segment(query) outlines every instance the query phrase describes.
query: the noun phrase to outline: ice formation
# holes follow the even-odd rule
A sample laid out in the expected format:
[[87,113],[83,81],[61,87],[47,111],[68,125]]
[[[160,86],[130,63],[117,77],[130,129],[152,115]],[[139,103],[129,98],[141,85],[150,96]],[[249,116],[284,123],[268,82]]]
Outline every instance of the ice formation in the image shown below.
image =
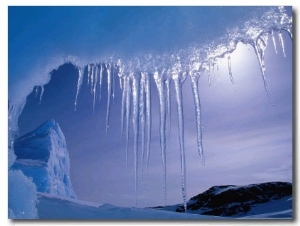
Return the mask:
[[36,186],[37,191],[57,195],[68,198],[76,198],[70,179],[69,171],[70,169],[70,161],[64,135],[59,126],[54,120],[49,120],[44,123],[35,130],[15,140],[14,145],[14,151],[16,155],[16,159],[14,163],[10,168],[12,170],[20,170],[28,177],[32,179]]
[[[163,172],[162,176],[165,200],[167,200],[166,169],[167,160],[166,155],[168,123],[170,127],[170,88],[175,88],[176,97],[179,144],[178,148],[181,156],[181,187],[184,205],[186,208],[186,192],[184,128],[182,93],[182,83],[189,79],[191,84],[195,106],[196,121],[197,147],[201,160],[199,164],[204,164],[204,152],[202,138],[201,105],[198,84],[199,77],[206,73],[208,77],[209,86],[211,86],[211,77],[218,68],[219,59],[228,58],[228,72],[232,85],[234,82],[230,54],[235,50],[238,43],[242,43],[251,46],[255,51],[261,71],[262,79],[267,95],[270,98],[265,71],[264,57],[269,38],[271,37],[275,50],[278,51],[274,35],[278,35],[280,45],[285,56],[284,40],[281,33],[286,32],[292,39],[292,18],[286,14],[284,7],[271,7],[263,14],[246,22],[243,26],[229,31],[225,36],[200,46],[195,46],[182,50],[178,50],[168,55],[149,54],[144,57],[129,59],[115,59],[111,57],[107,61],[93,62],[83,65],[74,63],[78,68],[79,73],[75,101],[75,110],[77,103],[77,99],[80,94],[80,88],[82,84],[85,68],[87,68],[88,84],[90,85],[93,96],[93,109],[95,106],[97,97],[101,101],[101,90],[103,85],[103,77],[107,75],[107,102],[106,129],[108,133],[111,99],[114,99],[115,79],[119,78],[122,91],[121,122],[121,131],[125,141],[126,165],[128,161],[128,151],[129,133],[133,133],[134,139],[134,158],[135,188],[137,195],[139,183],[138,172],[142,165],[148,165],[150,153],[151,133],[156,132],[151,130],[151,101],[152,103],[150,84],[155,82],[159,98],[160,116],[160,130],[159,128]],[[16,122],[24,104],[14,103],[9,111],[10,133],[14,134],[17,129]]]
[[[159,99],[160,124],[159,129],[162,165],[163,171],[163,186],[165,202],[167,201],[166,167],[167,163],[166,155],[168,126],[170,126],[170,87],[174,87],[176,96],[178,129],[179,139],[179,149],[181,161],[181,186],[184,205],[186,207],[186,192],[184,128],[183,106],[181,86],[188,76],[191,83],[195,107],[196,121],[197,142],[198,152],[201,160],[200,164],[204,165],[205,161],[202,137],[201,107],[200,96],[198,86],[198,81],[201,75],[207,73],[209,86],[211,86],[211,77],[218,68],[218,63],[221,58],[227,58],[227,62],[229,78],[234,87],[234,81],[230,54],[235,50],[238,43],[241,43],[252,46],[256,54],[261,71],[262,79],[267,96],[270,98],[270,96],[265,75],[266,70],[264,60],[265,52],[268,42],[269,37],[271,37],[276,50],[276,41],[273,35],[278,34],[279,40],[283,53],[285,54],[282,32],[286,32],[292,38],[291,30],[292,22],[292,18],[288,17],[284,10],[284,7],[272,7],[269,11],[257,18],[246,22],[244,26],[236,30],[229,31],[225,43],[224,38],[214,42],[207,46],[201,48],[194,47],[174,53],[169,56],[151,55],[141,59],[127,60],[118,59],[103,68],[107,77],[108,92],[107,109],[107,121],[106,130],[109,126],[109,119],[110,98],[112,98],[111,85],[111,77],[118,76],[122,85],[121,130],[125,135],[126,163],[128,159],[129,125],[131,117],[133,123],[132,132],[134,135],[134,154],[135,188],[137,192],[138,186],[138,181],[139,155],[141,155],[141,167],[143,171],[143,160],[146,152],[146,162],[148,162],[150,150],[151,122],[151,90],[149,86],[152,77],[156,86]],[[145,141],[145,127],[147,132],[147,138]],[[137,143],[141,142],[141,146],[140,151]],[[96,64],[88,64],[88,68]],[[81,74],[77,83],[80,84]],[[97,67],[102,67],[100,62]]]
[[8,218],[13,219],[34,219],[38,217],[37,208],[36,210],[36,205],[38,201],[37,199],[36,188],[35,184],[32,181],[32,179],[26,176],[19,170],[10,170],[8,173]]

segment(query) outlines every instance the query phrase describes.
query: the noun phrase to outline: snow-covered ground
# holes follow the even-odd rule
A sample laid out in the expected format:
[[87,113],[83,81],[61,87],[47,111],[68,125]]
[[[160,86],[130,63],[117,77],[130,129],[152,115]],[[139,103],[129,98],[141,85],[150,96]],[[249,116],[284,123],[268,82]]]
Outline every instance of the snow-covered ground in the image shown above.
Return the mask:
[[131,208],[119,207],[108,204],[99,204],[82,201],[73,199],[69,199],[63,198],[56,196],[43,193],[39,193],[38,198],[39,202],[37,206],[38,211],[39,219],[68,219],[105,220],[220,220],[220,217],[209,216],[205,216],[196,214],[180,213],[146,208]]
[[69,219],[77,220],[79,219],[84,220],[218,220],[251,219],[292,219],[292,211],[291,206],[292,198],[288,197],[268,203],[256,205],[246,216],[239,218],[229,218],[212,216],[186,213],[179,213],[170,211],[145,208],[133,208],[120,207],[108,204],[99,204],[73,199],[61,198],[61,197],[43,193],[38,193],[38,198],[39,202],[37,206],[39,219],[49,219],[53,220],[58,219],[71,220]]
[[262,204],[257,205],[248,212],[247,216],[239,218],[242,219],[292,219],[293,215],[292,206],[292,197],[285,197],[281,199],[274,201],[274,200],[270,202]]

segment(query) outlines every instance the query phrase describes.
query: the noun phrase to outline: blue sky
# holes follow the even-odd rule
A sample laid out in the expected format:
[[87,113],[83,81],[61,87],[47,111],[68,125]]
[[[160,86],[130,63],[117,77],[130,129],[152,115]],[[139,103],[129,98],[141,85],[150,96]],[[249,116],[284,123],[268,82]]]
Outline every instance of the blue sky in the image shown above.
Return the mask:
[[[266,76],[273,106],[272,107],[265,92],[258,62],[253,49],[241,44],[231,57],[235,87],[231,86],[226,60],[219,63],[219,72],[212,79],[212,86],[209,90],[207,75],[203,74],[199,81],[199,89],[201,96],[204,131],[203,140],[207,166],[200,166],[200,159],[197,153],[194,108],[189,79],[184,83],[183,88],[187,166],[187,188],[188,198],[205,190],[214,185],[235,184],[245,184],[272,181],[292,181],[292,42],[285,33],[286,55],[284,58],[277,38],[278,55],[274,51],[271,41],[266,51]],[[26,92],[26,86],[30,88],[34,82],[39,83],[39,71],[54,58],[70,54],[88,60],[99,56],[101,60],[110,54],[127,57],[151,51],[164,53],[179,48],[185,48],[193,43],[210,42],[212,38],[223,34],[227,29],[238,25],[251,16],[256,10],[226,8],[204,8],[180,9],[164,8],[154,9],[145,7],[141,10],[134,8],[73,8],[9,7],[9,98]],[[109,134],[105,135],[105,118],[106,106],[105,101],[97,105],[95,114],[92,113],[92,97],[84,87],[78,101],[78,112],[73,112],[76,87],[76,70],[68,65],[53,73],[57,76],[73,75],[68,81],[59,80],[45,88],[44,98],[40,107],[37,100],[32,99],[31,106],[25,109],[20,119],[20,129],[22,133],[28,132],[49,118],[54,118],[61,126],[66,137],[71,159],[71,178],[78,198],[102,203],[106,202],[123,206],[133,206],[135,202],[132,154],[129,159],[130,167],[126,173],[124,144],[120,138],[120,90],[116,98],[112,110]],[[152,97],[153,103],[153,126],[152,147],[149,172],[140,188],[139,206],[163,205],[162,175],[158,131],[158,97],[155,91]],[[171,142],[167,144],[167,169],[168,205],[182,202],[180,184],[180,168],[176,114],[176,105],[174,101],[174,88],[172,85],[172,121],[170,138]]]

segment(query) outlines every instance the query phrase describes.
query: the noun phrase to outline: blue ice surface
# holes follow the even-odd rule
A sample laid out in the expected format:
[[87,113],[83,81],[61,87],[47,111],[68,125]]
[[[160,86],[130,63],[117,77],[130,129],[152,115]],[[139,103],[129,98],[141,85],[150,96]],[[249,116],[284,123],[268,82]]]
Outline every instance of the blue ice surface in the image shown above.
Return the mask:
[[10,168],[14,170],[20,170],[27,176],[31,178],[37,187],[37,191],[52,194],[59,195],[63,197],[76,198],[76,196],[71,183],[69,171],[70,167],[70,161],[65,139],[64,135],[59,126],[53,119],[50,119],[34,130],[15,140],[14,150],[17,157],[16,161]]

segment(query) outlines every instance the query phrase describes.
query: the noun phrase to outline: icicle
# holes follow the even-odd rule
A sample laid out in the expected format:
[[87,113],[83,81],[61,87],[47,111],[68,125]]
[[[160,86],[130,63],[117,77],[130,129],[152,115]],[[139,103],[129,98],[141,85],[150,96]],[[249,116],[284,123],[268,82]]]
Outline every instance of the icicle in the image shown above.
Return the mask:
[[162,77],[162,73],[160,76],[157,71],[155,72],[154,73],[154,78],[158,91],[159,98],[160,112],[160,143],[162,159],[163,171],[163,184],[164,194],[165,204],[167,199],[166,197],[167,193],[166,182],[166,107],[164,89],[164,83]]
[[126,171],[128,168],[128,154],[129,136],[129,121],[130,117],[131,101],[131,81],[129,76],[126,76],[125,79],[126,79],[125,82],[127,83],[124,83],[126,91],[126,115],[125,113],[126,121],[126,126],[125,130],[126,136],[126,145],[125,149],[126,155]]
[[171,123],[171,110],[170,95],[170,80],[168,77],[165,82],[166,88],[166,97],[167,105],[166,103],[167,108],[166,112],[167,112],[166,114],[168,118],[168,127],[169,141],[170,143],[170,139]]
[[136,203],[137,206],[138,188],[138,147],[139,127],[139,81],[139,75],[136,74],[133,79],[132,84],[132,93],[133,107],[132,120],[133,124],[134,140],[134,163],[135,181]]
[[113,103],[114,105],[115,97],[115,71],[116,71],[115,67],[112,67],[112,95]]
[[151,98],[151,86],[150,78],[148,74],[146,74],[145,86],[146,100],[146,123],[147,131],[146,152],[146,165],[147,171],[148,173],[149,159],[150,153],[151,135]]
[[91,85],[90,83],[91,87],[91,94],[93,94],[94,80],[94,65],[91,65],[91,72],[90,81]]
[[185,158],[184,129],[183,109],[182,90],[182,84],[183,80],[179,76],[178,72],[174,72],[172,78],[174,82],[174,83],[176,95],[177,109],[178,120],[179,138],[180,149],[181,169],[181,184],[182,190],[183,202],[185,211],[185,213],[187,209],[186,196],[186,163]]
[[193,73],[191,76],[191,81],[193,93],[194,103],[195,107],[196,119],[197,137],[197,141],[198,153],[201,159],[202,165],[205,165],[205,160],[202,142],[202,126],[201,119],[202,121],[201,112],[201,106],[200,97],[198,89],[198,81],[200,74],[195,74],[198,72],[191,72]]
[[267,83],[265,75],[264,55],[265,50],[267,46],[268,35],[266,34],[258,38],[254,47],[255,49],[256,55],[258,59],[260,66],[261,71],[263,79],[264,85],[265,90],[270,101],[271,101],[270,95],[268,90]]
[[122,91],[122,96],[121,113],[121,136],[123,139],[124,131],[124,125],[125,111],[126,97],[127,91],[126,78],[123,74],[123,69],[120,58],[117,62],[116,67],[117,73],[119,80],[120,84],[120,88]]
[[208,79],[209,89],[211,89],[211,78],[210,69],[210,65],[208,65],[207,74]]
[[117,72],[119,79],[119,85],[121,90],[123,90],[123,85],[122,81],[123,82],[122,78],[123,78],[124,67],[120,59],[118,59],[116,66]]
[[277,53],[277,48],[276,41],[274,35],[274,31],[272,30],[271,34],[274,48],[276,55]]
[[228,59],[228,70],[231,82],[234,88],[234,81],[231,68],[231,58],[229,54]]
[[96,94],[97,90],[95,89],[97,89],[98,75],[98,67],[96,64],[95,69],[94,79],[93,92],[93,114],[95,111],[95,106],[96,98]]
[[77,101],[80,89],[82,84],[83,78],[83,76],[84,70],[80,68],[78,68],[78,74],[77,89],[75,99],[75,104],[74,102],[75,108],[75,112],[77,109]]
[[44,86],[40,86],[41,90],[40,95],[39,105],[41,105],[43,95],[44,91]]
[[103,69],[102,64],[100,64],[99,79],[99,102],[101,99],[101,93],[102,85],[103,73]]
[[122,79],[120,76],[119,81],[119,86],[121,90],[123,90],[123,86]]
[[91,71],[91,66],[89,63],[88,68],[88,82],[87,80],[89,86],[90,83]]
[[123,80],[124,86],[123,84],[122,95],[121,114],[121,137],[123,137],[124,133],[124,127],[125,111],[126,98],[127,92],[127,86],[128,86],[126,81],[127,81],[126,77],[122,78],[120,78],[120,82],[121,81]]
[[106,65],[107,77],[107,87],[108,85],[107,102],[106,123],[106,133],[108,132],[109,126],[110,109],[111,93],[112,84],[111,83],[112,78],[111,73],[111,68],[110,64],[108,64]]
[[139,102],[139,111],[140,121],[141,139],[141,148],[142,152],[141,157],[142,163],[141,167],[142,177],[142,181],[143,183],[144,166],[143,162],[145,158],[145,87],[146,73],[142,72],[141,73],[140,87]]
[[280,30],[278,33],[279,41],[281,45],[284,57],[286,57],[285,48],[284,42],[283,38],[282,33]]

